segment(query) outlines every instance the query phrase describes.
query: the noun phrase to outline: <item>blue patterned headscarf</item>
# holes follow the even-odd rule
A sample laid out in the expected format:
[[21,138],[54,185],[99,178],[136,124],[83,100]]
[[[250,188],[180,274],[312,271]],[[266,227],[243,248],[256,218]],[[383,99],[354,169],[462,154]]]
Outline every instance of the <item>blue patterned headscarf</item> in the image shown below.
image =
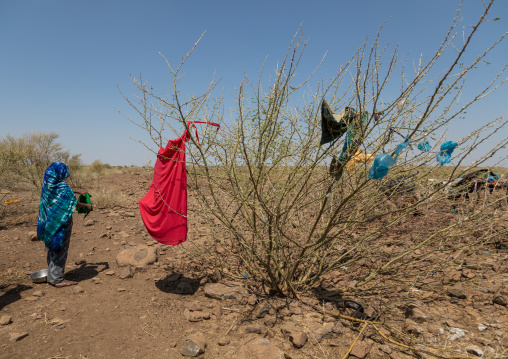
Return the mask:
[[43,241],[48,249],[56,251],[60,249],[67,230],[67,223],[72,215],[77,203],[73,190],[69,186],[64,180],[69,176],[69,170],[66,164],[59,162],[54,162],[49,166],[45,172],[41,194],[37,231],[38,238]]

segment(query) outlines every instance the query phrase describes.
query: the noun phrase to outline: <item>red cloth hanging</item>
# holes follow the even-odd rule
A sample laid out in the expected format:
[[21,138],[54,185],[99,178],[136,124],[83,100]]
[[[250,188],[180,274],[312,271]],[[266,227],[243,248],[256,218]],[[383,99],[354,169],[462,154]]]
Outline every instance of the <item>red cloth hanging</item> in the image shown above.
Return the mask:
[[[149,234],[158,242],[169,245],[177,245],[186,241],[187,235],[187,187],[185,153],[185,143],[190,137],[188,129],[191,124],[200,123],[216,126],[218,131],[220,127],[217,123],[198,121],[192,121],[187,124],[187,128],[180,138],[169,141],[165,148],[161,147],[158,152],[151,185],[147,193],[139,202],[139,207],[142,219]],[[196,129],[196,137],[199,145],[199,138]]]

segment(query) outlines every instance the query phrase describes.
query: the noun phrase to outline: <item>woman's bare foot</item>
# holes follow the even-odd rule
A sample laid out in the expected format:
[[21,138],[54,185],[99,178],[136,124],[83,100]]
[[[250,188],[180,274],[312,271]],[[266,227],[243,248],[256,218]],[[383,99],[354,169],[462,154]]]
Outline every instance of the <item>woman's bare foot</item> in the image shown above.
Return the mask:
[[77,282],[64,279],[64,280],[53,285],[56,287],[63,287],[70,286],[78,284]]

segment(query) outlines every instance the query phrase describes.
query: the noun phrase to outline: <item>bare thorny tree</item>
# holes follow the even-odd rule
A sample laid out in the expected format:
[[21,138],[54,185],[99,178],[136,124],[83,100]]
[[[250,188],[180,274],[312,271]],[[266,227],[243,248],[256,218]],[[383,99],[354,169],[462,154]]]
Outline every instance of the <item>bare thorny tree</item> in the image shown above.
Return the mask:
[[[471,99],[462,98],[467,75],[483,64],[488,55],[506,36],[496,39],[472,60],[466,54],[472,40],[485,22],[493,1],[489,1],[475,26],[459,32],[459,11],[443,41],[432,57],[410,61],[399,58],[398,50],[379,44],[379,33],[373,41],[366,39],[349,61],[341,66],[333,78],[320,81],[314,79],[317,69],[305,79],[299,80],[298,69],[307,43],[299,30],[291,42],[284,58],[276,67],[269,81],[263,69],[256,83],[246,75],[237,90],[231,119],[224,118],[224,97],[215,95],[217,83],[214,79],[203,94],[184,99],[179,90],[182,68],[198,44],[199,40],[176,68],[166,61],[173,78],[170,96],[158,95],[144,80],[131,78],[140,95],[135,99],[125,98],[141,119],[131,121],[149,134],[156,148],[165,145],[168,127],[176,138],[183,132],[172,127],[177,124],[179,129],[196,120],[220,123],[220,132],[203,125],[202,144],[191,134],[187,157],[189,187],[201,206],[200,215],[219,230],[214,230],[214,241],[226,249],[226,256],[206,256],[210,260],[234,276],[248,276],[282,295],[297,295],[314,287],[327,272],[339,273],[360,261],[370,264],[358,279],[357,287],[377,288],[391,281],[413,281],[441,268],[426,265],[426,260],[437,252],[450,251],[490,240],[497,234],[485,229],[492,224],[485,208],[497,208],[503,199],[497,198],[443,222],[439,231],[400,231],[398,226],[420,209],[439,205],[445,199],[444,186],[456,176],[469,170],[472,166],[461,166],[465,158],[481,144],[488,141],[506,125],[505,118],[493,119],[456,142],[460,145],[453,155],[457,164],[443,185],[426,186],[428,177],[437,176],[440,167],[435,158],[442,141],[436,140],[431,151],[421,152],[411,148],[404,151],[383,181],[368,179],[367,174],[371,163],[360,163],[348,170],[344,168],[358,151],[375,155],[384,153],[393,154],[396,146],[405,140],[417,143],[443,131],[453,122],[460,122],[468,108],[504,84],[505,65],[485,88],[479,89]],[[321,103],[324,98],[336,112],[347,106],[355,109],[358,116],[359,139],[346,149],[347,159],[338,164],[342,177],[329,177],[327,163],[343,149],[343,138],[321,147]],[[412,175],[412,182],[418,184],[417,195],[403,198],[394,191],[386,192],[386,185],[400,175]],[[508,137],[493,145],[473,166],[478,166],[507,146]],[[384,99],[397,90],[397,98]]]

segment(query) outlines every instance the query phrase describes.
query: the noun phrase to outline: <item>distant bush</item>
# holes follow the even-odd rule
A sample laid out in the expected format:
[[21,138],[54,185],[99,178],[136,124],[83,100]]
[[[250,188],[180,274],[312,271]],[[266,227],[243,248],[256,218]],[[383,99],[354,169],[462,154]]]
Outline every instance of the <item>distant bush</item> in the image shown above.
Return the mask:
[[0,139],[0,181],[6,188],[17,188],[37,190],[41,188],[45,170],[53,162],[63,162],[67,164],[71,173],[78,170],[82,165],[81,159],[79,154],[73,155],[68,151],[64,150],[61,144],[56,141],[60,135],[54,133],[34,132],[26,133],[19,137],[8,135]]
[[100,175],[101,174],[103,174],[104,170],[113,168],[109,164],[105,163],[103,163],[99,160],[95,160],[90,166],[90,170]]

